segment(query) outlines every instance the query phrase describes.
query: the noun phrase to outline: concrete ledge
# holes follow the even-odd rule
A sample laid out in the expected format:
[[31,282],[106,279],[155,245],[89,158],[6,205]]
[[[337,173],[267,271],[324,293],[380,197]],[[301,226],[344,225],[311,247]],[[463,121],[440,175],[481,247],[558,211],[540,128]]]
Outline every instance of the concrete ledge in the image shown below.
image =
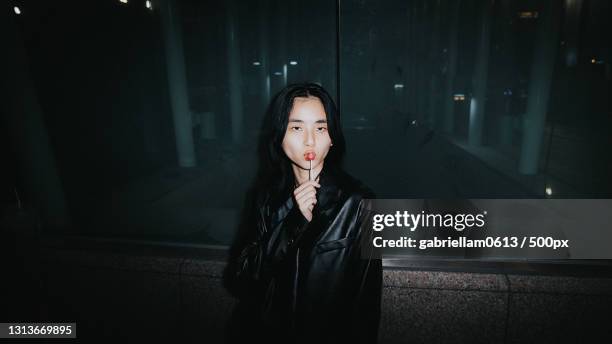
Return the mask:
[[612,295],[612,278],[598,278],[555,276],[536,276],[508,275],[510,290],[514,293],[544,293],[567,294],[600,295]]
[[178,274],[183,258],[148,255],[143,256],[126,253],[110,252],[95,250],[47,250],[44,254],[49,262],[64,264],[68,264],[91,267],[123,270],[156,272],[165,273]]
[[[605,337],[610,334],[609,326],[605,323],[612,305],[612,278],[561,276],[524,275],[519,274],[416,270],[386,267],[383,274],[383,299],[379,343],[508,343],[531,342],[556,343],[577,340],[587,333]],[[211,259],[193,254],[178,255],[171,252],[160,253],[119,250],[46,248],[42,253],[48,321],[77,321],[82,339],[111,340],[118,338],[140,339],[145,338],[196,342],[219,343],[223,341],[225,324],[236,302],[222,287],[221,278],[225,262],[221,259]]]
[[444,289],[474,291],[492,291],[499,292],[508,290],[507,278],[503,275],[472,273],[448,272],[426,271],[393,270],[386,269],[383,274],[383,282],[384,286],[391,287],[421,289]]
[[474,291],[447,290],[433,289],[412,289],[384,288],[382,312],[379,343],[503,343],[504,332],[506,324],[507,295],[503,293]]

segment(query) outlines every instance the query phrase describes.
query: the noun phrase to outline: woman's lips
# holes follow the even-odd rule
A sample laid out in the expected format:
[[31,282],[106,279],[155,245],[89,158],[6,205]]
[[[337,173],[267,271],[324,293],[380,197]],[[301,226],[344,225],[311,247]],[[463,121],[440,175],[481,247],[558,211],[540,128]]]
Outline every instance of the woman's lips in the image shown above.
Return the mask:
[[306,161],[311,161],[315,159],[316,158],[316,154],[313,152],[308,152],[304,154],[304,157]]

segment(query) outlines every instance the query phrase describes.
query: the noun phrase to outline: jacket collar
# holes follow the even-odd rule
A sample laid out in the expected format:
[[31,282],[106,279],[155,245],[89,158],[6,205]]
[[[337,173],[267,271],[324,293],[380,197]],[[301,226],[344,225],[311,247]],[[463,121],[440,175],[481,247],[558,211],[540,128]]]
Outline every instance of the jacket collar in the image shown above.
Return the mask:
[[318,193],[317,200],[318,212],[323,212],[330,208],[337,202],[339,197],[340,191],[338,184],[338,177],[333,169],[325,166],[321,172],[319,182],[320,186]]

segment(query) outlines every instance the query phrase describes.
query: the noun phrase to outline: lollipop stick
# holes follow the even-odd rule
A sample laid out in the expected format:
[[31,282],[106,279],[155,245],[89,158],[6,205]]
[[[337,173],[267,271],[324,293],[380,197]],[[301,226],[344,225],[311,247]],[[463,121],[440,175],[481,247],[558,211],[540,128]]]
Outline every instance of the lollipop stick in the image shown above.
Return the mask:
[[309,180],[312,180],[311,175],[312,164],[312,160],[309,160],[310,165],[309,172]]

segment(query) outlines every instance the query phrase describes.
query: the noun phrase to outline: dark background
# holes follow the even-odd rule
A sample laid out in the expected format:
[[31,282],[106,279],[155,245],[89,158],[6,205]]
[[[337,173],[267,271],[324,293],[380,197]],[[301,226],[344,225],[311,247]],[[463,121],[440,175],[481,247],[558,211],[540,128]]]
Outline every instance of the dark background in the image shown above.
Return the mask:
[[[270,97],[287,83],[309,80],[320,83],[333,94],[339,106],[348,143],[345,168],[372,188],[380,198],[607,198],[611,194],[610,115],[610,2],[601,0],[565,1],[344,1],[340,4],[328,1],[173,1],[175,28],[170,44],[163,34],[171,29],[162,19],[166,2],[153,1],[151,10],[141,1],[98,0],[49,2],[9,1],[3,4],[4,42],[9,61],[5,66],[2,137],[2,204],[5,223],[35,222],[45,235],[65,235],[227,245],[232,239],[235,221],[257,166],[255,150],[263,113]],[[169,90],[178,85],[170,80],[173,65],[183,68],[180,100],[186,102],[182,116],[192,121],[178,130]],[[478,144],[470,143],[470,102],[484,99],[482,138]],[[523,138],[530,115],[544,120],[534,145]],[[522,148],[537,152],[529,173],[521,170]],[[181,163],[177,142],[187,140],[192,164]],[[534,113],[529,113],[529,103],[546,94],[548,101]],[[168,51],[181,41],[180,62],[168,61]],[[540,70],[551,68],[550,77]]]

